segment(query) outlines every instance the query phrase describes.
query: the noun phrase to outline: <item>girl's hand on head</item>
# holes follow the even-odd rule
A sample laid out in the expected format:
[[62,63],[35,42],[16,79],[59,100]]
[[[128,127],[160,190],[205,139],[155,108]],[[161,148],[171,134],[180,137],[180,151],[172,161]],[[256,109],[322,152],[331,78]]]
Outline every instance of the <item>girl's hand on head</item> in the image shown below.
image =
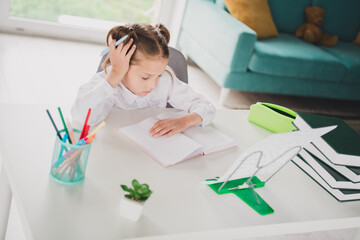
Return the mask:
[[202,118],[196,113],[192,113],[178,118],[171,118],[165,119],[155,122],[153,126],[149,131],[150,136],[157,137],[163,136],[164,137],[168,137],[173,135],[184,131],[188,128],[192,126],[198,125],[202,122]]
[[125,46],[123,42],[116,47],[115,46],[115,40],[112,40],[112,41],[109,46],[110,47],[109,56],[110,61],[112,66],[112,68],[110,72],[107,77],[107,80],[111,86],[115,88],[123,79],[127,73],[129,69],[129,65],[131,56],[134,54],[136,47],[135,45],[132,46],[130,50],[129,49],[132,43],[133,43],[133,39],[131,38]]

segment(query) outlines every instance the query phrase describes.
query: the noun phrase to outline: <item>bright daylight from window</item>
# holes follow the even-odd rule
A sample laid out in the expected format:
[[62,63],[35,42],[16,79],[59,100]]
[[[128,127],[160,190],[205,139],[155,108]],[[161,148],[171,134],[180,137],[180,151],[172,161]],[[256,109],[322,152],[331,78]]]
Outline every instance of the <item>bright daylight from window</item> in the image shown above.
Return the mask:
[[114,25],[114,22],[122,23],[137,22],[150,23],[152,16],[154,13],[153,9],[155,0],[74,0],[10,0],[10,16],[38,20],[67,24],[85,26],[99,28],[107,28]]

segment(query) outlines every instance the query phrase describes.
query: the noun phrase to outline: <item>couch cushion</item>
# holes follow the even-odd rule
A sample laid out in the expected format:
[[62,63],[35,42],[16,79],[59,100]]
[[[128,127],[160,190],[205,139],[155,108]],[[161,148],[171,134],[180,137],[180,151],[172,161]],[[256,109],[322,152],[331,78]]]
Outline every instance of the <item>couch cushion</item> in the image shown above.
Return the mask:
[[250,71],[260,73],[280,76],[304,78],[324,81],[339,82],[345,76],[346,70],[346,66],[336,57],[315,45],[309,44],[289,34],[279,34],[279,37],[257,41],[255,44],[254,53],[250,60],[249,69]]
[[321,7],[326,10],[322,27],[323,31],[332,35],[337,35],[340,40],[349,41],[351,42],[355,39],[356,35],[360,28],[360,0],[313,0],[313,5]]
[[291,33],[295,33],[296,29],[302,24],[303,24],[305,20],[305,16],[304,12],[306,7],[311,5],[311,0],[269,0],[269,4],[273,18],[275,24],[280,32]]
[[333,55],[339,59],[343,62],[347,69],[347,71],[343,81],[345,82],[354,83],[360,84],[360,46],[358,46],[352,43],[344,42],[338,42],[338,44],[334,47],[322,47],[323,49]]

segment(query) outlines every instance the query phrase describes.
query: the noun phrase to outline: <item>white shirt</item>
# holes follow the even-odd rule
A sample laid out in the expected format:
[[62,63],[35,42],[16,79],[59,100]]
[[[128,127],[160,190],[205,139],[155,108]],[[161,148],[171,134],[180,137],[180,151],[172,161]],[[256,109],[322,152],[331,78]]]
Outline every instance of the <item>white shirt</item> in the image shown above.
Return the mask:
[[116,107],[127,110],[149,108],[166,108],[167,103],[171,104],[174,108],[183,110],[189,113],[196,113],[200,115],[203,121],[200,126],[206,126],[215,118],[215,108],[206,98],[192,90],[188,85],[177,78],[170,68],[166,68],[169,71],[165,71],[159,79],[157,87],[144,97],[141,97],[134,94],[121,83],[117,87],[113,88],[106,80],[106,75],[104,71],[97,73],[86,83],[80,86],[77,97],[71,111],[72,116],[74,120],[80,123],[84,122],[89,108],[91,108],[91,113],[88,123],[92,126],[97,124],[106,118],[112,107]]

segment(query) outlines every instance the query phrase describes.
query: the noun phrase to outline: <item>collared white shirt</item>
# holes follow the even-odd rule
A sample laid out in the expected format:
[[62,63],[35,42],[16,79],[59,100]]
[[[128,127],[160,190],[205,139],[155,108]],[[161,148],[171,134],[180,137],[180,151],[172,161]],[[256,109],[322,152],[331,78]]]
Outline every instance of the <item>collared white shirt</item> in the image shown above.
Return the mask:
[[189,85],[179,80],[170,68],[166,68],[169,71],[165,71],[159,79],[157,87],[144,97],[139,96],[134,94],[121,83],[114,88],[106,81],[106,75],[104,71],[97,73],[86,83],[80,86],[77,97],[71,111],[72,116],[74,120],[80,123],[84,122],[89,108],[92,108],[88,124],[92,125],[97,124],[106,118],[112,107],[116,107],[127,110],[149,108],[166,108],[167,103],[171,104],[174,108],[182,110],[189,113],[197,113],[201,116],[202,120],[201,126],[206,126],[214,119],[216,109],[206,98],[192,90]]

